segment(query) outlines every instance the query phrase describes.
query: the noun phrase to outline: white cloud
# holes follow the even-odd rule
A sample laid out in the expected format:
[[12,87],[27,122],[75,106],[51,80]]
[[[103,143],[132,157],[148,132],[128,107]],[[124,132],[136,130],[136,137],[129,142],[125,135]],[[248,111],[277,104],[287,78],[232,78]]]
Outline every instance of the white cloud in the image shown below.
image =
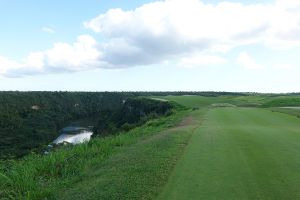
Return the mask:
[[13,69],[17,69],[21,67],[21,64],[14,61],[9,60],[8,58],[2,57],[0,55],[0,74],[4,74],[9,70]]
[[158,52],[162,55],[167,55],[195,50],[201,50],[228,51],[232,46],[249,43],[260,40],[261,35],[266,29],[272,13],[265,6],[259,5],[246,6],[242,4],[234,3],[220,3],[215,6],[209,4],[205,4],[198,0],[167,0],[146,4],[134,10],[128,11],[124,11],[120,9],[113,9],[83,24],[88,28],[98,33],[102,33],[109,38],[122,38],[131,46],[135,46],[142,51],[149,53]]
[[238,57],[237,60],[238,64],[242,66],[246,69],[262,69],[263,67],[263,66],[257,63],[256,62],[247,52],[241,52]]
[[219,56],[211,55],[198,54],[194,54],[186,57],[181,58],[179,63],[179,67],[180,66],[188,68],[203,67],[213,65],[218,65],[225,64],[227,61],[223,58]]
[[275,67],[276,69],[283,70],[288,70],[295,69],[295,67],[293,65],[284,63],[280,63],[282,64],[276,64]]
[[52,34],[56,33],[57,32],[53,29],[49,27],[42,27],[42,31]]
[[[112,69],[155,64],[168,60],[173,61],[178,60],[182,63],[190,63],[190,65],[204,65],[225,63],[223,59],[214,55],[221,53],[226,54],[234,48],[251,44],[261,44],[274,49],[300,46],[300,0],[278,0],[272,4],[250,4],[222,2],[213,5],[205,3],[200,0],[165,0],[145,4],[133,10],[111,9],[84,23],[85,27],[105,37],[106,41],[98,44],[91,36],[80,36],[76,44],[60,43],[54,44],[53,48],[42,52],[32,53],[20,63],[1,58],[1,73],[23,73],[28,72],[48,73],[66,71],[77,71],[97,68],[108,68]],[[247,53],[243,52],[239,57],[240,63],[247,68],[260,68]],[[45,32],[56,32],[48,27],[42,27]],[[196,52],[200,52],[201,56],[192,57]]]
[[[296,46],[300,46],[300,3],[296,0],[279,0],[273,4],[250,4],[222,2],[215,5],[203,3],[199,0],[166,0],[146,4],[133,10],[125,11],[121,9],[112,9],[84,23],[85,27],[94,31],[107,37],[108,41],[103,52],[103,59],[110,63],[113,67],[126,67],[138,65],[157,63],[159,61],[176,57],[181,57],[189,53],[193,53],[196,51],[201,51],[207,54],[214,53],[226,53],[235,47],[250,44],[262,44],[271,48],[288,48]],[[115,49],[120,46],[120,51]]]
[[55,70],[59,70],[59,68],[63,68],[69,71],[76,71],[83,70],[96,67],[101,54],[96,47],[97,43],[96,43],[95,39],[90,36],[86,35],[80,35],[76,43],[72,45],[65,43],[56,43],[53,48],[48,50],[44,53],[46,64],[50,67]]
[[0,74],[8,76],[21,76],[29,74],[46,73],[55,73],[69,71],[79,71],[91,69],[99,67],[100,63],[101,52],[97,48],[97,44],[94,38],[88,35],[82,35],[77,38],[77,42],[71,45],[67,43],[55,43],[53,48],[47,50],[42,52],[35,52],[31,53],[25,58],[21,62],[17,62],[11,61],[6,58],[0,57]]

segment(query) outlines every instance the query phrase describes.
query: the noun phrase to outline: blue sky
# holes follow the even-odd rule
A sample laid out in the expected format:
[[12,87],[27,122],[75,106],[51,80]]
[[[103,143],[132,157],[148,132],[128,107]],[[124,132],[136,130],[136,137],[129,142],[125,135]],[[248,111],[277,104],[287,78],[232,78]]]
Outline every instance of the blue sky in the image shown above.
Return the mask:
[[300,2],[296,0],[235,1],[199,0],[173,0],[159,1],[133,0],[129,1],[113,0],[107,1],[95,0],[61,1],[57,0],[45,1],[29,0],[25,1],[15,0],[0,0],[0,90],[25,90],[110,91],[176,91],[181,90],[192,91],[244,91],[267,92],[300,92],[299,66],[300,36]]
[[[78,0],[74,1],[68,0],[64,1],[58,0],[45,1],[31,0],[22,1],[18,0],[0,0],[0,24],[2,28],[0,33],[1,41],[0,55],[6,55],[13,58],[21,58],[31,51],[42,50],[51,47],[53,43],[61,41],[66,42],[73,42],[78,35],[87,33],[92,34],[91,32],[83,27],[82,23],[112,8],[118,8],[131,9],[152,1],[134,0],[127,1],[115,0]],[[57,34],[48,34],[42,31],[42,27],[49,27],[56,30]]]

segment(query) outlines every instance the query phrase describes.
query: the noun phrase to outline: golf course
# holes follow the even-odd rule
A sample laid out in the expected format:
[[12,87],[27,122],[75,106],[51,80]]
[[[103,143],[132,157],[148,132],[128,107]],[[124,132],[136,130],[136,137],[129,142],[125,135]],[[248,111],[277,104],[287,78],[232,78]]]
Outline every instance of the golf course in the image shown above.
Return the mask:
[[[289,113],[275,112],[268,108],[247,107],[243,104],[257,104],[275,100],[273,98],[251,97],[212,97],[190,96],[167,96],[157,98],[176,102],[187,107],[194,109],[186,114],[176,126],[159,133],[151,139],[152,147],[148,147],[148,139],[139,143],[143,143],[142,147],[136,146],[134,151],[143,151],[143,155],[138,156],[136,152],[122,152],[132,156],[127,162],[119,161],[120,165],[127,163],[135,166],[136,172],[127,170],[124,166],[117,166],[116,171],[123,171],[122,175],[118,175],[116,179],[125,181],[111,192],[112,186],[100,184],[94,185],[88,190],[80,184],[65,195],[63,199],[74,198],[90,196],[89,200],[100,196],[107,199],[117,199],[126,196],[120,191],[125,189],[128,199],[138,199],[138,194],[142,199],[177,200],[203,199],[207,200],[214,199],[230,200],[253,199],[271,200],[276,199],[300,199],[300,156],[300,119],[295,116],[296,108]],[[114,193],[114,196],[108,195],[101,196],[103,192],[99,191],[95,196],[91,195],[98,188],[106,188],[110,194]],[[169,162],[173,160],[170,165],[165,165],[160,162]],[[151,153],[141,149],[151,148]],[[181,147],[177,145],[186,142]],[[157,151],[152,151],[154,146]],[[144,160],[146,154],[148,159]],[[164,179],[161,176],[163,171]],[[147,162],[143,164],[139,162]],[[133,182],[132,177],[135,177]]]
[[180,200],[200,199],[209,200],[217,199],[228,200],[245,200],[260,199],[265,200],[300,199],[300,120],[299,97],[258,95],[235,96],[221,95],[216,97],[173,95],[153,96],[157,101],[168,102],[176,106],[175,111],[170,115],[150,120],[143,125],[111,137],[94,139],[90,142],[72,147],[63,148],[46,156],[30,155],[19,161],[13,162],[8,170],[2,170],[0,181],[4,197],[9,196],[16,199],[45,199],[137,199]]
[[101,0],[67,1],[52,0],[44,1],[32,0],[26,1],[0,0],[0,42],[0,200],[300,200],[300,0]]

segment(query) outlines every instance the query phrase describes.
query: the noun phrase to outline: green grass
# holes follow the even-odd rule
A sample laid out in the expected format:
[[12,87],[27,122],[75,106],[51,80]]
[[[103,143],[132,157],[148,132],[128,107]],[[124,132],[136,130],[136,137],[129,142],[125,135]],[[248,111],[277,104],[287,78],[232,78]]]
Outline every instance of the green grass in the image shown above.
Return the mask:
[[300,118],[300,107],[288,107],[290,108],[284,107],[274,107],[269,109],[272,111],[288,114],[299,118]]
[[253,106],[274,105],[267,103],[277,99],[291,102],[287,97],[254,96],[226,96],[214,97],[192,96],[172,96],[156,97],[179,103],[187,107],[196,109],[182,110],[177,106],[178,112],[170,116],[149,121],[142,126],[125,133],[105,138],[95,139],[88,143],[80,145],[66,147],[52,153],[48,156],[30,155],[18,161],[14,160],[10,161],[0,162],[0,199],[26,199],[30,200],[51,199],[107,199],[111,200],[118,199],[184,199],[228,199],[232,200],[257,199],[300,199],[300,119],[295,117],[299,111],[294,109],[278,108],[248,108]]
[[166,96],[154,97],[152,98],[165,99],[170,101],[174,101],[178,103],[187,107],[194,108],[200,108],[209,106],[215,104],[230,104],[241,107],[275,107],[296,106],[300,106],[300,96],[281,96],[261,95],[236,96],[230,96],[225,96],[212,97],[198,96]]
[[294,97],[286,96],[281,96],[279,97],[275,97],[270,99],[263,104],[263,107],[278,107],[295,106],[300,106],[300,97],[298,96],[292,96]]
[[194,108],[201,108],[209,106],[213,104],[231,104],[236,106],[247,107],[257,107],[261,106],[264,102],[268,100],[270,97],[268,97],[260,95],[255,95],[257,96],[223,96],[215,97],[195,96],[166,96],[154,97],[152,98],[164,99],[176,102],[187,107]]
[[178,199],[182,200],[187,199],[227,199],[231,200],[236,199],[261,199],[265,200],[270,199],[300,199],[300,173],[299,169],[300,163],[300,120],[292,116],[260,109],[248,108],[216,108],[209,111],[205,117],[205,120],[200,128],[196,130],[181,160],[179,160],[168,182],[159,198],[164,200],[171,199],[173,200]]
[[163,96],[157,98],[166,99],[170,101],[174,101],[178,103],[187,107],[194,108],[199,108],[209,106],[210,104],[217,103],[231,103],[230,98],[226,96],[222,97],[213,97],[195,96]]
[[[108,194],[101,190],[99,195],[104,197],[108,195],[124,194],[117,190],[120,182],[114,172],[108,170],[117,168],[115,160],[120,159],[119,167],[128,167],[129,174],[135,167],[130,165],[137,161],[141,161],[143,155],[145,160],[148,156],[152,157],[152,162],[157,164],[158,168],[162,167],[163,171],[156,171],[156,168],[152,169],[153,173],[153,178],[148,180],[155,180],[162,183],[173,164],[175,158],[182,147],[181,145],[187,141],[190,133],[188,129],[184,130],[185,134],[180,134],[181,132],[177,130],[164,133],[163,131],[169,129],[175,125],[189,113],[186,111],[180,111],[170,116],[150,121],[143,126],[132,130],[129,132],[106,138],[95,139],[88,143],[71,147],[67,147],[54,152],[47,156],[35,155],[30,155],[18,161],[7,161],[0,163],[0,199],[26,199],[30,200],[39,199],[62,199],[58,194],[62,196],[66,199],[65,195],[75,187],[90,194],[87,183],[97,185],[99,181],[110,189]],[[152,182],[149,181],[149,195],[155,193],[157,185],[151,186]],[[141,195],[144,194],[139,190],[134,194]],[[136,184],[132,184],[127,187],[136,188]],[[111,178],[103,181],[102,176]],[[114,190],[111,183],[113,179],[115,184]],[[159,146],[162,152],[155,150]],[[84,185],[80,183],[85,180],[87,180]],[[159,138],[155,135],[164,135]],[[137,173],[135,178],[141,175]],[[90,178],[98,176],[98,179]],[[143,141],[151,141],[155,143]]]
[[84,179],[71,187],[59,192],[55,198],[67,200],[80,199],[105,199],[109,200],[116,199],[153,199],[160,193],[161,189],[167,181],[170,174],[173,168],[188,142],[199,122],[192,119],[199,119],[202,115],[202,111],[197,111],[183,121],[177,126],[141,140],[135,144],[122,148],[122,151],[108,159],[105,162],[94,165],[84,171]]

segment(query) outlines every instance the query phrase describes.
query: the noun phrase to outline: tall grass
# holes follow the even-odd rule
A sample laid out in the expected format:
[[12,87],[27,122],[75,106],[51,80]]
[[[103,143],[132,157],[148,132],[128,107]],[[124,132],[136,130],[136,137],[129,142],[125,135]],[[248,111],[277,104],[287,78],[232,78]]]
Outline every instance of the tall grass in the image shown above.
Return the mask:
[[100,163],[112,155],[120,150],[120,146],[130,145],[136,142],[143,137],[154,134],[158,132],[174,125],[188,112],[186,111],[180,110],[169,116],[151,120],[142,126],[134,129],[128,132],[122,132],[117,135],[104,138],[96,138],[87,143],[74,146],[67,146],[56,150],[45,156],[44,155],[32,154],[27,156],[20,160],[8,160],[0,162],[0,199],[24,199],[28,200],[41,199],[52,199],[56,191],[78,181],[82,180],[84,168],[91,167]]

